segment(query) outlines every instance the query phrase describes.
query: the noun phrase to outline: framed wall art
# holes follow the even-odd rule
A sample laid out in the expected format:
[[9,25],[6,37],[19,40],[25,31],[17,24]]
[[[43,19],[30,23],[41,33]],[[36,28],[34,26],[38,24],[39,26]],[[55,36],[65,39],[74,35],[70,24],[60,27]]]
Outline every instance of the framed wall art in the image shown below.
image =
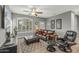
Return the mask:
[[62,29],[62,19],[56,19],[56,29]]
[[51,20],[51,29],[55,29],[55,20]]

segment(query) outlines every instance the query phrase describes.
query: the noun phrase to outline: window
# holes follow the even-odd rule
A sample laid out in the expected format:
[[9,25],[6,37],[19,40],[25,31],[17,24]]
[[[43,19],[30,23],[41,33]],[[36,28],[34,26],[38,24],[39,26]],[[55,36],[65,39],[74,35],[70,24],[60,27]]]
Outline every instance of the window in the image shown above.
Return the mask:
[[26,20],[18,20],[18,32],[20,32],[31,31],[32,29],[32,21],[28,19],[24,19]]

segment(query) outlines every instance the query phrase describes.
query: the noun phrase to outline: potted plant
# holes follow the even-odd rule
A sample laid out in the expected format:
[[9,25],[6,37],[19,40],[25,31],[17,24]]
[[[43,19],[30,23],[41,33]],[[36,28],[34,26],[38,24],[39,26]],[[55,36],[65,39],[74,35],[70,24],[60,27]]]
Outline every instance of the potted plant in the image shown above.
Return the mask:
[[13,38],[16,37],[17,33],[17,28],[16,26],[13,30],[12,36]]

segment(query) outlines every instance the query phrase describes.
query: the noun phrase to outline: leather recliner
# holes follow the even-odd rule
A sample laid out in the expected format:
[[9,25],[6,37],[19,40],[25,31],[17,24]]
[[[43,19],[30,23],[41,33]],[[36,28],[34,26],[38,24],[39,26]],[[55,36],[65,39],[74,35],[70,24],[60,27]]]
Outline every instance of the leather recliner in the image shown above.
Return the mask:
[[77,34],[75,31],[67,31],[64,37],[65,38],[58,38],[57,43],[58,46],[60,50],[64,51],[65,52],[72,52],[71,46],[77,44],[73,41],[75,41]]

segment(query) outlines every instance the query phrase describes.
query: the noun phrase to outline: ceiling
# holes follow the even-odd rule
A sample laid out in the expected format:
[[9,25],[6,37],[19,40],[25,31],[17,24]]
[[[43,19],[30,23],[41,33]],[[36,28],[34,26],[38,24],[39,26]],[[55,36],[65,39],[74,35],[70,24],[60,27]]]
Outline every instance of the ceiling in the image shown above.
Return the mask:
[[29,10],[34,7],[41,9],[39,10],[43,12],[43,14],[41,14],[37,15],[40,17],[47,18],[55,15],[60,14],[64,12],[70,11],[74,11],[78,16],[79,14],[79,5],[11,5],[9,6],[12,12],[19,14],[30,15],[28,12],[24,12],[24,10],[30,11]]

